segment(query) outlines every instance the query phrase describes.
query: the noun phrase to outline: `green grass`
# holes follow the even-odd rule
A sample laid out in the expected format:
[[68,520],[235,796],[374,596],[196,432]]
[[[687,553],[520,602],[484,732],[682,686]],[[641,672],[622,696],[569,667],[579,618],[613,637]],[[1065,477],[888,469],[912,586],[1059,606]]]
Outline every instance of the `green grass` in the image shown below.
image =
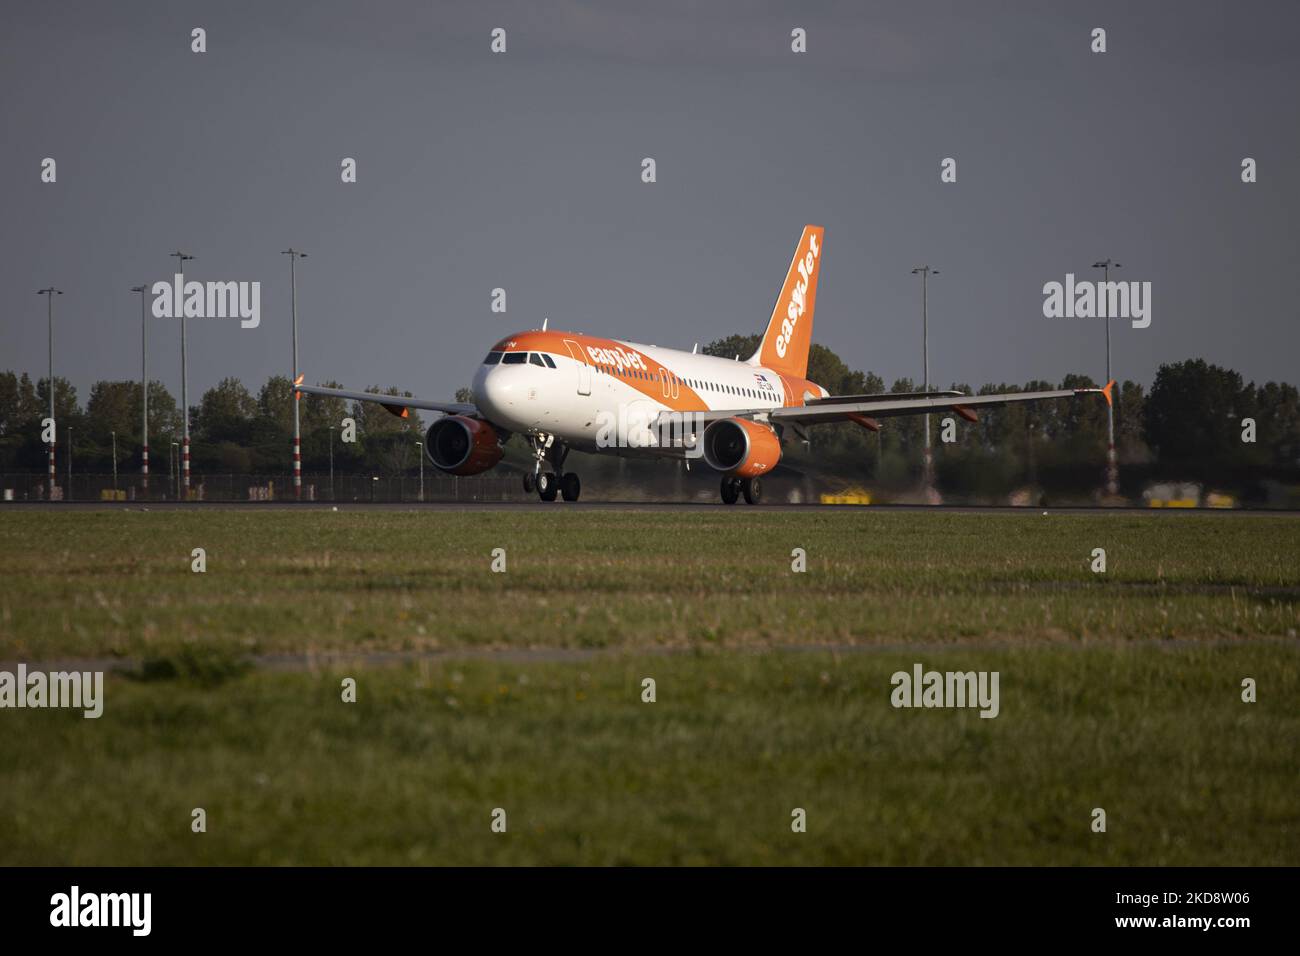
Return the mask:
[[[179,512],[6,513],[0,520],[0,650],[0,659],[166,654],[191,641],[244,653],[316,650],[410,650],[522,646],[623,648],[978,641],[993,638],[1015,641],[1294,636],[1300,616],[1300,518],[1120,515],[991,515],[848,512],[772,513],[723,510],[687,514],[567,510],[548,512],[201,511]],[[1099,546],[1108,552],[1107,574],[1089,572],[1090,552]],[[207,574],[190,573],[191,551],[206,549]],[[791,550],[807,551],[808,573],[791,573]],[[506,549],[507,573],[490,572],[492,549]]]
[[[1287,517],[715,511],[579,511],[546,512],[172,511],[0,512],[0,661],[125,656],[130,670],[108,677],[103,718],[50,710],[0,710],[0,865],[202,863],[1300,864],[1300,646],[1295,639],[1300,579],[1300,523]],[[891,708],[889,675],[917,663],[936,670],[999,670],[1002,713]],[[281,671],[256,653],[445,651],[399,667],[345,663]],[[358,679],[358,703],[340,701],[341,677]],[[1107,549],[1108,573],[1089,572],[1092,548]],[[492,808],[506,808],[509,833],[490,832]],[[808,573],[791,573],[790,550],[807,549]],[[208,833],[190,832],[192,808],[207,809]],[[790,832],[792,808],[808,811],[808,833]],[[207,573],[189,571],[193,547],[207,549]],[[1258,703],[1240,701],[1242,678],[1258,681]],[[1090,832],[1093,807],[1107,810],[1107,833]],[[640,702],[641,681],[656,678],[658,702]],[[507,549],[507,573],[490,572],[495,547]],[[546,648],[536,657],[494,652]]]
[[[10,711],[0,755],[0,864],[523,864],[1300,864],[1300,814],[1294,785],[1300,750],[1300,654],[1277,641],[1249,646],[1199,644],[832,654],[826,651],[597,657],[590,661],[521,665],[479,660],[321,673],[259,672],[210,687],[111,680],[98,722],[67,712]],[[916,662],[939,669],[995,669],[1001,673],[1001,714],[982,720],[974,711],[893,709],[889,675]],[[358,702],[341,702],[340,679],[348,673],[358,679]],[[1241,677],[1259,680],[1259,703],[1240,702]],[[494,807],[506,809],[508,831],[495,835],[488,826]],[[190,832],[192,808],[208,811],[207,833]],[[641,679],[656,679],[658,702],[641,703]],[[806,809],[808,832],[791,832],[791,810]],[[1094,807],[1107,810],[1107,833],[1090,831]]]

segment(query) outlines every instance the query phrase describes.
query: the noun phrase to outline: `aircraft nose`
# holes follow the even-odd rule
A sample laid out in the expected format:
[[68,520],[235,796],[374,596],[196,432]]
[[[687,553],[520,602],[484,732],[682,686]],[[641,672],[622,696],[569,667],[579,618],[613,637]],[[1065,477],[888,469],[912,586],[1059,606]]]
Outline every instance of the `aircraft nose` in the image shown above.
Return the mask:
[[481,400],[488,409],[502,414],[514,404],[514,389],[510,383],[510,376],[502,374],[502,370],[494,368],[489,370],[483,379]]

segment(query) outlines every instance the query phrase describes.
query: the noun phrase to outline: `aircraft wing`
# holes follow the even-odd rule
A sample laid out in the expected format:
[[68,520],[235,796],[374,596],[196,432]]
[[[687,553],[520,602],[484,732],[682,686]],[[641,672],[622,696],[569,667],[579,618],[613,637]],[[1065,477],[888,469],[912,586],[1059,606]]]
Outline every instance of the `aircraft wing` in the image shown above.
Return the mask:
[[804,426],[845,421],[852,421],[874,430],[880,428],[875,419],[952,410],[969,421],[977,420],[973,408],[978,406],[1007,404],[1048,399],[1071,398],[1089,394],[1101,394],[1110,405],[1114,384],[1113,380],[1104,387],[980,395],[968,395],[955,391],[859,396],[837,396],[811,401],[802,406],[750,408],[687,413],[693,417],[698,415],[707,422],[733,417],[746,418],[764,418],[771,423]]
[[774,423],[786,423],[808,425],[840,421],[855,421],[865,424],[862,420],[920,414],[951,409],[971,422],[976,420],[973,408],[979,406],[1008,404],[1049,399],[1071,398],[1089,394],[1101,394],[1110,405],[1114,380],[1104,387],[980,395],[963,395],[959,393],[932,397],[910,397],[841,403],[822,401],[801,406],[773,409],[768,418]]
[[381,405],[388,411],[400,417],[407,417],[407,409],[413,408],[443,412],[449,414],[478,415],[478,408],[472,404],[453,402],[439,402],[404,396],[399,396],[368,392],[360,392],[317,386],[307,386],[295,382],[295,391],[302,393],[321,395],[358,401],[373,402]]
[[907,399],[933,398],[959,396],[965,394],[956,390],[932,390],[925,392],[886,393],[875,393],[855,395],[836,395],[823,398],[810,399],[805,403],[810,406],[832,404],[846,404],[858,402],[867,403],[875,403],[895,401]]

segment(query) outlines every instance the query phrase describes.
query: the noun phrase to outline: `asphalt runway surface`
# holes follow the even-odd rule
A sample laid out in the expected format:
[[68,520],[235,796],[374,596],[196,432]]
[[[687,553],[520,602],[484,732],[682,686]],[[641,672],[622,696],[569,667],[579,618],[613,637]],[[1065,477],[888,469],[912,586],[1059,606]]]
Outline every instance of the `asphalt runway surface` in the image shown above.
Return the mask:
[[1047,507],[877,504],[873,505],[845,505],[770,503],[751,506],[740,503],[728,506],[718,502],[624,502],[596,501],[584,502],[498,501],[386,502],[174,502],[71,502],[0,502],[0,517],[7,511],[98,511],[121,510],[141,511],[284,510],[324,511],[451,511],[480,512],[503,511],[520,512],[552,510],[675,513],[725,509],[738,513],[747,513],[755,508],[765,512],[915,512],[1018,515],[1029,514],[1138,515],[1168,518],[1190,514],[1235,517],[1267,516],[1300,517],[1300,511],[1277,509],[1145,508],[1137,507]]

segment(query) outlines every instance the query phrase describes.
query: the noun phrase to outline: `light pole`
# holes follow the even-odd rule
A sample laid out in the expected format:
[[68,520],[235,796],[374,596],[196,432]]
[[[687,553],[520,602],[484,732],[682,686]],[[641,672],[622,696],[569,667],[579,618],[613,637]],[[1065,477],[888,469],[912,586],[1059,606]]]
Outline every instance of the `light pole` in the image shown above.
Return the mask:
[[335,496],[334,483],[333,437],[333,432],[337,426],[328,426],[329,440],[329,462],[330,484],[330,499],[334,500]]
[[115,501],[118,484],[117,475],[116,432],[112,429],[111,434],[112,452],[113,486],[115,494],[114,499]]
[[65,496],[65,500],[71,500],[72,482],[72,468],[73,430],[70,425],[67,431],[67,486]]
[[[183,305],[180,316],[181,324],[182,392],[183,433],[181,459],[182,486],[187,499],[190,485],[190,441],[188,412],[186,324]],[[176,280],[177,286],[181,289],[182,299],[184,296],[184,288],[183,275],[185,262],[192,260],[196,257],[177,250],[169,255],[178,259]]]
[[49,371],[48,378],[49,400],[49,416],[52,429],[48,452],[49,497],[53,497],[56,478],[55,471],[55,451],[57,440],[57,427],[55,421],[55,387],[53,371],[53,332],[52,303],[53,295],[57,294],[62,295],[62,291],[52,286],[45,289],[39,290],[37,294],[47,295],[47,309],[49,352]]
[[[912,274],[922,276],[923,335],[923,391],[928,392],[930,388],[928,360],[928,278],[931,274],[938,275],[940,271],[926,265],[912,269]],[[928,493],[933,483],[933,468],[930,427],[930,417],[928,413],[924,417],[924,441],[923,484]]]
[[419,459],[419,482],[418,501],[422,503],[423,499],[423,443],[419,441],[415,442],[418,450],[417,455]]
[[147,285],[132,287],[131,291],[140,294],[141,305],[142,351],[142,404],[143,412],[142,435],[142,457],[141,461],[142,489],[147,495],[149,478],[148,388],[147,359],[147,310],[145,293],[149,290]]
[[[1112,402],[1107,402],[1107,451],[1106,484],[1107,495],[1118,494],[1118,471],[1114,437],[1114,423]],[[1093,263],[1093,268],[1102,268],[1106,287],[1098,294],[1098,304],[1105,300],[1109,286],[1109,268],[1122,268],[1120,263],[1107,258]],[[1111,381],[1111,364],[1110,317],[1108,311],[1104,318],[1106,349],[1106,385]]]
[[178,446],[176,442],[170,442],[169,453],[169,472],[171,477],[173,488],[173,493],[175,497],[179,498],[179,490],[174,458],[175,452]]
[[[293,349],[292,380],[295,386],[298,382],[298,343],[296,297],[296,259],[304,258],[308,255],[291,247],[281,253],[289,256],[291,264],[292,341]],[[301,497],[301,466],[299,400],[296,390],[293,395],[293,476],[296,499]]]

